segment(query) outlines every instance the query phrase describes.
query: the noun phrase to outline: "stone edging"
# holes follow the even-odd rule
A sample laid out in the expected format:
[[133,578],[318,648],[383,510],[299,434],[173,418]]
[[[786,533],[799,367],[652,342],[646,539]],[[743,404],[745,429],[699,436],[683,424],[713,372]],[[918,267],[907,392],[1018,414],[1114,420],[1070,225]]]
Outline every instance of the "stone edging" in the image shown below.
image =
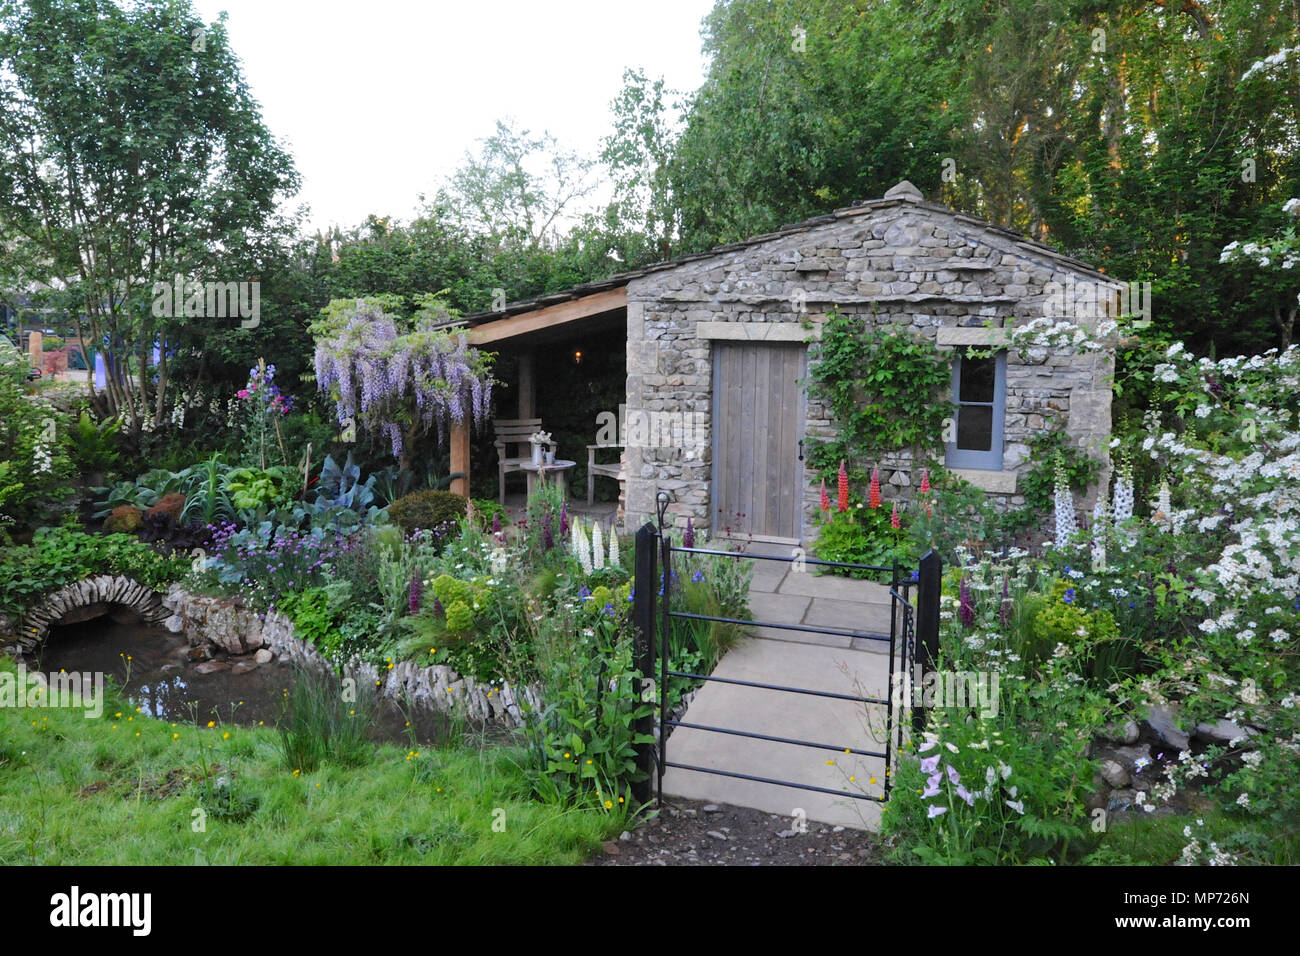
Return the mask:
[[[334,668],[315,647],[296,637],[294,626],[288,616],[273,610],[263,616],[229,599],[193,595],[174,585],[161,603],[171,614],[163,625],[175,633],[184,632],[191,645],[236,655],[265,652],[291,662]],[[541,706],[534,688],[515,689],[508,683],[499,686],[480,682],[440,664],[421,668],[411,661],[402,661],[385,670],[368,663],[345,665],[342,676],[375,688],[383,697],[425,705],[444,713],[460,713],[474,720],[493,721],[515,728],[524,724],[520,700],[536,711]]]

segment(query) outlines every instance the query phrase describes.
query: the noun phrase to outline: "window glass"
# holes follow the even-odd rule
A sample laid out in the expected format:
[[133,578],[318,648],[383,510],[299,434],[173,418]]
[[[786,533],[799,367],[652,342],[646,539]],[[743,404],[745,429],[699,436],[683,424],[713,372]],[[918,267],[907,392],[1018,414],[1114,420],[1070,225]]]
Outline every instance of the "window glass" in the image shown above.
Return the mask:
[[992,446],[993,410],[991,406],[962,406],[958,412],[957,425],[957,448],[963,450],[990,451]]
[[990,403],[994,402],[996,367],[995,357],[983,358],[963,357],[961,364],[959,401],[963,403],[969,402]]

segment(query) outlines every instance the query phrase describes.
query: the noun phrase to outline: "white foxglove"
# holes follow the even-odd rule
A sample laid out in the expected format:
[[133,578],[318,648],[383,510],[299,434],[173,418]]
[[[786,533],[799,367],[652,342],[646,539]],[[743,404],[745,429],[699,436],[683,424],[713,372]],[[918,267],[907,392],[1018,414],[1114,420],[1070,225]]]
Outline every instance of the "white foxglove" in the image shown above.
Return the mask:
[[1094,571],[1104,570],[1106,566],[1106,551],[1105,538],[1108,521],[1108,511],[1104,489],[1099,489],[1097,500],[1094,508],[1091,549],[1092,565]]
[[1117,470],[1112,505],[1112,518],[1122,550],[1128,550],[1134,543],[1134,536],[1131,530],[1124,527],[1125,523],[1132,518],[1135,498],[1131,459],[1126,454],[1121,460]]
[[1165,479],[1161,484],[1157,498],[1154,506],[1152,518],[1157,524],[1169,525],[1172,509],[1168,484]]
[[1063,465],[1058,462],[1054,497],[1056,533],[1055,541],[1058,548],[1066,547],[1077,530],[1073,497],[1070,490]]

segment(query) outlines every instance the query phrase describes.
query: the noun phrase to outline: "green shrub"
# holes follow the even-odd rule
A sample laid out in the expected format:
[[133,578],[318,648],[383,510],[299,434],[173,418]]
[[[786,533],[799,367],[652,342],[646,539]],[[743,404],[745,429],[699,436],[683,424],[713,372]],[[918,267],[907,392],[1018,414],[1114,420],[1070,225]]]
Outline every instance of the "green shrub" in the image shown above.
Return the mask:
[[95,535],[64,528],[43,528],[37,530],[32,545],[0,550],[0,613],[17,617],[46,595],[68,584],[101,574],[120,574],[156,591],[165,591],[169,584],[182,580],[190,570],[191,562],[187,556],[165,557],[148,545],[124,534]]
[[[845,512],[833,512],[830,520],[820,526],[819,535],[814,547],[816,557],[827,561],[884,566],[890,566],[896,557],[903,562],[910,560],[911,553],[903,532],[891,528],[891,511],[882,506],[878,508],[852,508]],[[874,578],[880,576],[870,571],[840,568],[823,570],[856,578]]]
[[475,498],[472,500],[476,516],[476,522],[481,531],[489,531],[492,527],[494,516],[498,518],[503,527],[509,523],[509,511],[493,499]]
[[121,533],[130,534],[138,533],[143,523],[143,512],[138,507],[124,505],[113,509],[109,516],[104,520],[104,531],[113,534]]
[[388,508],[389,519],[408,535],[420,529],[441,532],[460,522],[465,517],[467,501],[466,497],[447,491],[426,490],[407,495],[392,503]]

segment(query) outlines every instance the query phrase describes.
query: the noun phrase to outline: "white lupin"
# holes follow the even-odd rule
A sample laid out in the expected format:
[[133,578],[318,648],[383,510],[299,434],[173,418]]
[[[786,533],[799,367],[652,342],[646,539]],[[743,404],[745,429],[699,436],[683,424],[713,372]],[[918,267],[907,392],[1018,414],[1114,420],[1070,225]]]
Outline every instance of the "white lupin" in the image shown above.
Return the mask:
[[616,567],[620,564],[619,546],[616,531],[611,525],[609,545],[609,566]]
[[605,563],[605,551],[602,531],[599,522],[593,524],[591,536],[591,562],[594,569],[599,570],[603,568]]

